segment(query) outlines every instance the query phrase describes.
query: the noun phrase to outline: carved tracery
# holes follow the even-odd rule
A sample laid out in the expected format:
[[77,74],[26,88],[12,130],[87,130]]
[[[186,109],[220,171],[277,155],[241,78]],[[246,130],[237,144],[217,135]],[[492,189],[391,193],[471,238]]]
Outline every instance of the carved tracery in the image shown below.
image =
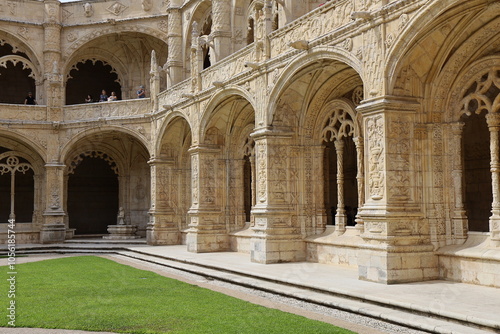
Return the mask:
[[121,85],[121,80],[117,70],[109,63],[104,60],[100,59],[98,59],[94,57],[95,58],[82,58],[78,61],[76,61],[73,65],[68,71],[66,75],[66,81],[73,78],[70,73],[73,70],[79,71],[78,65],[80,64],[84,64],[88,61],[92,61],[92,65],[96,65],[96,61],[97,63],[99,61],[103,63],[103,66],[110,66],[111,68],[110,73],[113,73],[117,75],[117,79],[114,81]]
[[11,178],[11,183],[10,196],[10,207],[9,220],[15,220],[15,186],[16,182],[15,181],[16,173],[21,173],[25,174],[29,169],[33,169],[29,163],[25,162],[21,162],[19,157],[18,157],[11,152],[6,152],[0,156],[0,175],[9,174],[10,172]]
[[[356,192],[357,201],[356,208],[348,205],[345,198],[346,192],[346,158],[351,158],[358,159],[359,154],[353,157],[348,156],[351,152],[347,149],[353,145],[346,145],[345,139],[354,137],[357,132],[355,126],[352,116],[348,111],[346,107],[341,106],[337,106],[334,109],[323,123],[323,128],[321,134],[322,141],[326,143],[333,142],[335,147],[331,147],[332,152],[329,154],[335,154],[336,160],[336,182],[337,186],[336,193],[336,197],[337,203],[328,203],[336,205],[335,223],[336,229],[336,233],[341,234],[345,232],[346,226],[349,221],[353,223],[355,218],[355,212],[361,201],[359,197],[361,193]],[[362,149],[359,145],[356,145],[356,151]],[[359,179],[359,175],[354,174],[355,177]],[[354,168],[357,169],[356,163],[354,163]],[[324,161],[327,165],[330,162]]]
[[78,167],[85,157],[98,158],[102,159],[107,162],[110,167],[116,175],[119,175],[118,167],[116,163],[113,158],[106,153],[105,153],[101,151],[91,151],[89,150],[78,155],[71,161],[68,167],[68,174],[73,174],[76,168]]
[[18,64],[16,63],[21,63],[23,66],[23,70],[27,69],[31,70],[31,73],[27,76],[34,79],[35,80],[37,80],[37,75],[35,71],[35,66],[27,59],[21,56],[13,55],[8,55],[6,56],[0,57],[0,66],[6,68],[7,68],[9,62],[13,64],[14,67]]

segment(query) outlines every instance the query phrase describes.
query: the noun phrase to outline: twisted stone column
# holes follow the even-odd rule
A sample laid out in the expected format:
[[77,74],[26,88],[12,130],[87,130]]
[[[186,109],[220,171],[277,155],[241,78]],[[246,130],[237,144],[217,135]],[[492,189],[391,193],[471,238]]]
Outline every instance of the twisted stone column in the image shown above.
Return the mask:
[[346,216],[345,212],[344,191],[344,176],[343,165],[344,147],[345,145],[343,140],[336,140],[334,143],[336,151],[337,159],[337,209],[335,219],[335,230],[336,234],[343,234],[346,229]]

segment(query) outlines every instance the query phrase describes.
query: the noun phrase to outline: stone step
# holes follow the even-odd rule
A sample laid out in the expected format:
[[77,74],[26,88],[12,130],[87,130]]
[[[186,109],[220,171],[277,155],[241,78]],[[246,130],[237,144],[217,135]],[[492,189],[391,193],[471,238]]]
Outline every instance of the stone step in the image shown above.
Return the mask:
[[435,314],[429,309],[424,308],[417,310],[406,305],[399,304],[384,299],[370,300],[349,293],[333,293],[329,290],[323,290],[319,287],[312,287],[304,285],[293,284],[276,278],[266,278],[240,272],[233,271],[227,268],[210,266],[178,259],[144,253],[136,250],[130,251],[121,251],[117,254],[138,260],[164,266],[255,289],[290,297],[328,307],[382,320],[404,326],[433,333],[452,334],[468,334],[499,333],[497,324],[491,324],[479,319],[468,319],[465,315]]

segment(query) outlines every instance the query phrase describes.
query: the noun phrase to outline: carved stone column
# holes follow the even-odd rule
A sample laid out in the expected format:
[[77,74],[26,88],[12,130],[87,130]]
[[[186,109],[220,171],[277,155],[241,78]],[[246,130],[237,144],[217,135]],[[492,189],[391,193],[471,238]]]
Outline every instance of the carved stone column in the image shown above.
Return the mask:
[[46,171],[45,194],[45,209],[43,214],[44,218],[44,223],[40,232],[40,243],[55,243],[64,242],[66,235],[66,229],[69,227],[65,225],[65,218],[66,214],[62,203],[66,202],[64,199],[64,171],[65,165],[57,162],[45,164]]
[[222,187],[220,183],[225,182],[216,176],[220,174],[221,165],[218,164],[218,156],[220,153],[220,149],[215,147],[206,147],[198,146],[190,149],[191,157],[192,179],[192,200],[191,207],[188,213],[190,221],[189,228],[187,232],[186,242],[188,251],[193,252],[211,252],[227,250],[230,248],[230,241],[224,218],[224,214],[221,207],[221,189]]
[[335,219],[335,233],[338,235],[345,233],[346,227],[346,217],[344,195],[344,173],[343,168],[344,142],[341,140],[336,140],[334,143],[336,151],[337,159],[337,176],[336,174],[337,182],[337,207]]
[[48,108],[48,120],[53,121],[62,121],[63,92],[63,76],[60,72],[61,68],[61,15],[60,4],[58,0],[44,0],[45,8],[45,14],[43,26],[44,28],[44,63],[45,95],[45,103]]
[[215,53],[214,62],[215,63],[226,57],[232,52],[231,37],[231,0],[212,0],[212,15],[213,23],[211,36],[212,35],[214,39],[214,49]]
[[153,245],[173,245],[180,244],[181,240],[181,236],[178,224],[175,217],[175,212],[171,206],[170,191],[173,182],[174,162],[170,160],[153,159],[149,161],[151,169],[151,207],[149,212],[150,220],[147,227],[147,231],[146,235],[148,244]]
[[464,186],[463,167],[464,169],[462,156],[463,156],[461,140],[462,139],[464,123],[460,122],[451,125],[452,140],[450,144],[451,148],[453,167],[451,174],[453,182],[454,196],[455,200],[452,220],[455,243],[463,243],[467,237],[468,224],[467,219],[466,212],[463,201]]
[[150,92],[153,111],[158,111],[158,103],[159,103],[158,99],[158,95],[160,92],[160,76],[158,64],[155,50],[152,50],[151,54],[150,75]]
[[273,132],[265,129],[255,131],[252,135],[255,141],[256,168],[257,188],[256,205],[252,208],[252,213],[255,217],[254,235],[251,240],[251,261],[261,263],[270,263],[299,261],[305,259],[305,244],[302,240],[300,233],[300,228],[292,219],[292,211],[289,197],[289,159],[288,150],[290,146],[291,135],[287,133]]
[[356,148],[357,158],[357,176],[356,174],[358,193],[358,212],[355,219],[356,224],[355,227],[358,231],[364,232],[364,224],[363,220],[360,216],[359,212],[363,206],[365,198],[365,191],[364,186],[365,188],[364,167],[364,143],[361,137],[354,137],[353,140],[355,144]]
[[500,143],[499,139],[500,125],[500,113],[488,113],[486,117],[490,133],[490,155],[491,153],[490,165],[492,176],[492,193],[493,191],[492,215],[489,221],[489,228],[492,242],[497,246],[500,246],[500,156],[499,147]]
[[182,43],[182,15],[179,7],[172,7],[172,4],[167,10],[168,16],[168,35],[167,35],[169,50],[168,48],[167,67],[167,86],[170,87],[182,81],[183,79]]
[[419,200],[416,196],[417,174],[414,168],[415,162],[415,146],[414,129],[416,112],[420,106],[415,99],[386,96],[365,101],[357,109],[363,113],[364,124],[366,189],[365,202],[359,215],[365,222],[364,232],[361,236],[366,241],[358,260],[358,273],[360,279],[386,283],[410,282],[438,278],[437,256],[433,254],[433,247],[430,241],[428,222],[422,219]]

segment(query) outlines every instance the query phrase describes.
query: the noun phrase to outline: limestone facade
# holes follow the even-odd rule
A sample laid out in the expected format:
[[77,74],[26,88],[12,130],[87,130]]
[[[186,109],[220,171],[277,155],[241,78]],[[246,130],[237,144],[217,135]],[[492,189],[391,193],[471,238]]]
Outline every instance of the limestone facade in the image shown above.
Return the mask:
[[[56,0],[0,0],[0,238],[6,243],[8,219],[16,219],[17,243],[54,243],[80,235],[106,235],[107,225],[115,225],[118,208],[123,208],[125,225],[137,226],[136,235],[146,237],[150,245],[184,244],[192,252],[236,251],[248,253],[248,261],[263,263],[306,261],[337,264],[358,268],[359,279],[388,283],[443,279],[500,287],[500,2],[493,0],[183,0],[116,1],[94,0],[61,3]],[[88,93],[96,99],[103,89],[116,91],[120,101],[83,103]],[[39,105],[23,105],[27,90],[33,92]],[[148,98],[135,98],[138,86],[145,85]]]

